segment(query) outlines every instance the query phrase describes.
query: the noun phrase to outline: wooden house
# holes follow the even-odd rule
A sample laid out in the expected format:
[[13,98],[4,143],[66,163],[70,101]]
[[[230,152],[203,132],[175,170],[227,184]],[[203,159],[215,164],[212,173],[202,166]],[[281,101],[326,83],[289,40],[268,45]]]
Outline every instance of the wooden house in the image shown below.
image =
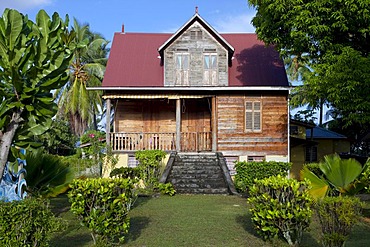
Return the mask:
[[115,33],[102,86],[107,104],[107,114],[114,112],[113,126],[107,121],[107,143],[111,145],[114,151],[126,155],[129,163],[134,162],[132,157],[135,150],[159,149],[167,151],[188,152],[222,152],[231,169],[235,160],[270,160],[289,161],[288,130],[288,102],[289,86],[283,62],[274,48],[258,40],[256,34],[220,34],[196,12],[188,21],[173,34],[161,33],[126,33],[123,26],[122,32]]

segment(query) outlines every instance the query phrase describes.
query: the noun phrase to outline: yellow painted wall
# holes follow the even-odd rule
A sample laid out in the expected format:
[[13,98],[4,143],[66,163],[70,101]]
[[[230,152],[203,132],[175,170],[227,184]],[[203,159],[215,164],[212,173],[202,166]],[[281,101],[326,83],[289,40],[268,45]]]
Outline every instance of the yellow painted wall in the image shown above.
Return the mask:
[[323,139],[321,140],[314,140],[318,142],[319,142],[318,147],[318,159],[319,161],[323,159],[325,155],[328,155],[336,153],[346,152],[350,152],[350,143],[349,141],[341,140],[337,140],[329,139],[327,140]]
[[105,178],[109,178],[109,175],[111,171],[115,168],[126,167],[128,167],[128,154],[118,154],[118,163],[114,166],[116,167],[110,167],[109,165],[105,164],[104,163],[103,172],[103,177]]
[[291,148],[290,155],[291,153],[290,161],[292,164],[291,172],[290,173],[290,177],[294,178],[299,179],[299,173],[302,168],[303,168],[303,164],[305,163],[305,148],[303,145],[299,145],[301,146],[298,146]]
[[[318,161],[323,160],[324,156],[336,153],[338,154],[344,152],[350,152],[350,142],[345,140],[322,139],[318,140],[313,140],[318,142],[317,150],[318,154]],[[295,147],[291,148],[290,155],[291,153],[290,160],[292,162],[291,177],[299,179],[299,175],[300,171],[305,163],[305,152],[306,148],[302,145]]]
[[[116,167],[110,167],[106,164],[104,165],[103,170],[103,176],[104,178],[108,178],[110,173],[114,168],[127,167],[128,167],[128,161],[129,157],[128,154],[118,154],[118,163],[114,166]],[[168,161],[170,156],[170,154],[167,154],[165,158],[161,161],[161,172],[162,174]]]

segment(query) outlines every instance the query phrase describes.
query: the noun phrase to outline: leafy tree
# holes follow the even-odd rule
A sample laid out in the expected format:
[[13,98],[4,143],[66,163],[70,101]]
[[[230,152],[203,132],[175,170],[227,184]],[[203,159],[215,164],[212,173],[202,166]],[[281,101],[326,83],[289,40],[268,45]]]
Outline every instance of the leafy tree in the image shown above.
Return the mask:
[[62,87],[68,80],[67,70],[72,57],[68,44],[71,33],[67,30],[68,16],[65,23],[55,12],[51,19],[43,9],[36,15],[36,24],[16,10],[6,9],[0,19],[0,141],[0,179],[7,161],[10,148],[15,142],[17,146],[24,148],[32,146],[32,136],[44,133],[50,126],[57,109],[51,90]]
[[[307,62],[311,70],[308,77],[303,81],[302,92],[309,103],[329,104],[340,112],[347,125],[353,122],[364,123],[369,122],[370,116],[369,98],[370,78],[369,56],[370,46],[370,24],[369,20],[370,14],[370,2],[366,0],[330,0],[316,1],[304,0],[300,1],[290,0],[283,1],[267,0],[249,0],[250,5],[256,7],[257,13],[252,22],[260,39],[269,44],[274,44],[284,57],[291,57],[296,58],[296,65],[302,61]],[[309,60],[303,60],[308,56]]]
[[104,75],[108,50],[106,46],[109,42],[100,35],[96,33],[91,32],[89,25],[81,25],[75,19],[73,29],[76,35],[71,42],[74,48],[73,60],[70,69],[70,79],[64,88],[57,92],[59,95],[59,113],[66,118],[70,122],[73,133],[79,136],[83,134],[88,127],[92,122],[93,129],[97,130],[97,116],[102,108],[101,91],[87,91],[86,86],[100,86]]
[[62,155],[69,155],[74,154],[76,150],[75,146],[78,139],[72,132],[69,122],[62,120],[57,118],[52,121],[51,127],[48,131],[43,134],[34,138],[37,140],[35,141],[42,142],[43,146],[47,152],[51,154]]

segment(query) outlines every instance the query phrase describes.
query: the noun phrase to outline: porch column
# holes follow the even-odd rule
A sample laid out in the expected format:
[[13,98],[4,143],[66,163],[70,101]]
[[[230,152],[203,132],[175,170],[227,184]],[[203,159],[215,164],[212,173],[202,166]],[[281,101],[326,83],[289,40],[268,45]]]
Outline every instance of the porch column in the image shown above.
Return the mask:
[[181,141],[181,99],[176,99],[176,151],[178,151],[178,153],[181,149],[180,145]]
[[216,101],[216,96],[214,96],[213,98],[212,96],[211,115],[211,119],[212,137],[212,152],[216,152],[217,150],[217,126]]
[[109,147],[110,143],[110,123],[111,107],[111,100],[109,99],[107,99],[106,106],[106,143]]

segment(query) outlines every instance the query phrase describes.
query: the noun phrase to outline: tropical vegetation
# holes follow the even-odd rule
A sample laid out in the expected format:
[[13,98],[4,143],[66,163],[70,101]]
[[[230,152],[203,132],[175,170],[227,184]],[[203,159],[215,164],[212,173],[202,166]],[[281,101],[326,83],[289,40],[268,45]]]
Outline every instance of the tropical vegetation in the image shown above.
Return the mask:
[[325,197],[325,198],[318,200],[316,204],[316,208],[319,219],[321,225],[322,233],[322,243],[324,247],[342,247],[348,239],[351,232],[355,224],[359,222],[361,215],[362,204],[359,198],[353,197]]
[[342,159],[337,155],[329,155],[324,157],[324,160],[315,166],[315,169],[310,169],[310,166],[305,166],[301,172],[301,177],[305,179],[310,179],[312,187],[310,193],[316,198],[321,198],[325,196],[355,195],[369,185],[369,178],[361,178],[361,174],[367,170],[369,165],[369,161],[363,167],[359,162],[354,159]]
[[303,232],[309,227],[311,219],[312,213],[311,207],[313,200],[307,191],[310,185],[309,181],[298,181],[294,179],[289,179],[278,175],[255,181],[255,183],[250,190],[250,196],[248,200],[252,207],[250,209],[252,221],[258,234],[265,240],[271,240],[279,237],[285,239],[290,246],[298,246],[302,239]]
[[92,179],[80,180],[82,179],[75,180],[70,184],[71,189],[68,195],[71,205],[71,210],[78,218],[83,226],[89,227],[95,246],[97,243],[106,245],[108,244],[118,242],[122,243],[124,240],[124,235],[128,233],[130,222],[128,214],[134,202],[135,198],[133,191],[133,184],[131,180],[118,178],[113,179],[96,178]]
[[41,196],[46,198],[50,197],[54,197],[62,193],[64,193],[69,189],[69,185],[72,181],[74,177],[74,173],[72,169],[67,165],[63,161],[60,157],[50,154],[44,153],[43,149],[39,149],[36,151],[30,151],[26,153],[26,160],[27,164],[26,169],[27,173],[25,178],[27,182],[28,193],[32,196]]
[[73,60],[69,67],[69,81],[65,86],[56,92],[59,110],[58,116],[70,122],[71,127],[74,134],[80,136],[89,128],[96,130],[98,129],[98,114],[101,114],[103,109],[102,97],[102,91],[95,90],[93,91],[87,91],[86,87],[96,87],[101,85],[107,60],[107,55],[109,51],[107,47],[109,41],[105,40],[100,34],[92,32],[88,24],[80,24],[75,18],[72,29],[74,35],[71,40],[71,45],[73,49]]
[[50,241],[53,236],[53,233],[59,232],[65,230],[66,225],[64,220],[62,218],[56,217],[47,205],[46,202],[37,198],[28,198],[20,201],[6,202],[0,201],[0,246],[33,246],[37,247],[44,246],[49,246]]
[[234,180],[235,187],[239,193],[243,193],[247,192],[254,184],[256,179],[260,180],[271,176],[275,176],[279,175],[283,176],[287,176],[292,164],[287,162],[265,161],[258,162],[256,161],[237,161],[235,165],[236,174]]
[[[300,79],[299,84],[293,91],[292,102],[294,106],[309,105],[310,109],[322,109],[324,105],[331,107],[329,112],[338,130],[357,141],[351,151],[360,152],[364,150],[369,154],[369,142],[364,142],[363,138],[369,133],[370,111],[370,56],[369,36],[370,32],[369,17],[370,2],[366,0],[346,0],[300,1],[248,0],[249,4],[256,8],[257,12],[251,23],[256,27],[257,36],[267,44],[273,44],[285,59],[292,79]],[[322,110],[319,118],[322,119]],[[323,124],[322,120],[318,123]],[[339,126],[336,122],[340,122]]]
[[2,175],[8,158],[10,147],[14,144],[19,147],[25,148],[41,146],[33,141],[33,136],[42,134],[51,128],[52,118],[58,110],[51,91],[62,87],[68,80],[67,70],[72,58],[72,51],[69,46],[69,39],[71,34],[68,30],[68,16],[64,22],[56,12],[51,18],[43,9],[36,15],[36,22],[30,21],[28,17],[12,9],[6,9],[0,19],[0,139],[0,175]]

